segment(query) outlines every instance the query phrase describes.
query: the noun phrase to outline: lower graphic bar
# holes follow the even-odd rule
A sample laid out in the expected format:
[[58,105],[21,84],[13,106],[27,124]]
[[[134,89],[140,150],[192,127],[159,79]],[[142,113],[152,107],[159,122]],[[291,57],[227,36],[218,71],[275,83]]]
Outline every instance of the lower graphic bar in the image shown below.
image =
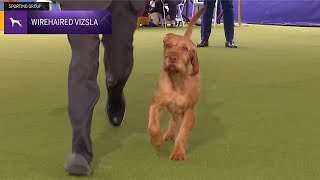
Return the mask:
[[110,11],[4,11],[4,34],[112,34],[112,17]]

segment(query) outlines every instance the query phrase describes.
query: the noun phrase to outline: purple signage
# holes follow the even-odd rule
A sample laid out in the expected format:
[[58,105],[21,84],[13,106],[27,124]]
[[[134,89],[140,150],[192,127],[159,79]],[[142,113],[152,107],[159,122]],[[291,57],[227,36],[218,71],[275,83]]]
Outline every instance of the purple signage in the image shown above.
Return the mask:
[[5,19],[4,24],[4,33],[7,34],[112,34],[112,17],[110,11],[5,11],[4,16]]

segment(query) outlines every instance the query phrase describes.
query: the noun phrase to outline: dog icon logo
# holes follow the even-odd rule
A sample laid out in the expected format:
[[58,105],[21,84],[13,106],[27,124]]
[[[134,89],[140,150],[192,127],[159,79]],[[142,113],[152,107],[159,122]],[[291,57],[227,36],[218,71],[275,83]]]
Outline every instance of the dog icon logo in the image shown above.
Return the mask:
[[13,28],[16,23],[19,27],[22,27],[22,24],[19,22],[22,20],[16,20],[11,17],[9,18],[10,20]]

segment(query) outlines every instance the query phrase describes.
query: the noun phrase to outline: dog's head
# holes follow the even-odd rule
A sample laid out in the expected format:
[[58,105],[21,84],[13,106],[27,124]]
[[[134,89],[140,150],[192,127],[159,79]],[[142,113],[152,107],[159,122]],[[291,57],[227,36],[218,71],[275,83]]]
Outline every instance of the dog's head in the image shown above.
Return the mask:
[[188,37],[172,34],[171,33],[166,35],[163,41],[164,45],[164,69],[166,72],[173,73],[178,73],[186,75],[193,75],[191,76],[198,74],[199,70],[199,65],[197,51],[196,46]]

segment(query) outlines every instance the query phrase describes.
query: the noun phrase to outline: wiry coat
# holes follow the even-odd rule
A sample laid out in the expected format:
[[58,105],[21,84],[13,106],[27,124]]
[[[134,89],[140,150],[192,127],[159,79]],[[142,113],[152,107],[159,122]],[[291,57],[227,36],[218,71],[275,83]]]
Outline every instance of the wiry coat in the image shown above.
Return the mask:
[[[196,21],[200,16],[204,10],[204,7],[198,11],[189,24],[184,36],[173,34],[167,34],[164,40],[164,57],[163,68],[150,106],[148,132],[151,138],[151,143],[159,150],[164,140],[175,140],[175,146],[171,158],[173,160],[182,160],[186,159],[186,155],[185,151],[189,132],[195,124],[195,115],[194,108],[199,99],[200,87],[200,77],[198,57],[196,46],[190,39],[192,33],[192,29]],[[162,137],[160,129],[160,112],[164,107],[170,112],[171,116],[168,129]],[[177,132],[177,122],[180,115],[182,118],[182,122],[178,135]]]

